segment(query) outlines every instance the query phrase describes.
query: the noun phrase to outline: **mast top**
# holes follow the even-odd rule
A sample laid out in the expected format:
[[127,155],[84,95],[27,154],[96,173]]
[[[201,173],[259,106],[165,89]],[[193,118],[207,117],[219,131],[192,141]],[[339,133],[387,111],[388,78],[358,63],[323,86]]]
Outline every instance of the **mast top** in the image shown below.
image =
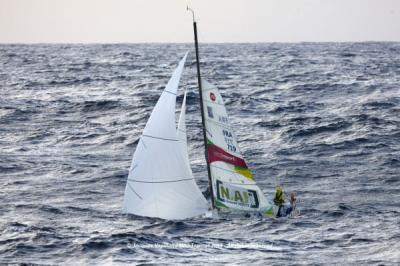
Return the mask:
[[194,12],[188,5],[187,7],[187,11],[191,11],[193,19],[193,22],[196,22]]

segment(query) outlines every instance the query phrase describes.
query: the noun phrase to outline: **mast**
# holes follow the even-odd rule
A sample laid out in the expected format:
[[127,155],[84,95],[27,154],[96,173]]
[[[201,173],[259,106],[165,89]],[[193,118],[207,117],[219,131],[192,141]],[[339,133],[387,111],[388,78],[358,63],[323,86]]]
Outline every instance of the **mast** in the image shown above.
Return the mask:
[[200,102],[201,113],[203,132],[203,136],[205,148],[205,156],[207,167],[208,178],[209,184],[209,191],[211,195],[211,199],[212,209],[215,209],[214,196],[211,175],[210,167],[208,158],[207,141],[205,124],[204,111],[203,103],[202,90],[201,76],[200,69],[200,64],[198,46],[197,29],[197,25],[195,19],[193,10],[188,7],[187,6],[187,10],[191,11],[193,16],[194,37],[195,45],[196,60],[197,72],[198,83]]

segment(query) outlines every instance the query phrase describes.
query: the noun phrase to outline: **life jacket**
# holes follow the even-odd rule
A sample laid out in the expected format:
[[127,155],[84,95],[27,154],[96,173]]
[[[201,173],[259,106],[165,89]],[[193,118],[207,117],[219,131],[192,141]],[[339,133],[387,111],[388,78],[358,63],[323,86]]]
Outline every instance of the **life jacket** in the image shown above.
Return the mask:
[[275,194],[274,201],[275,205],[279,206],[283,204],[285,200],[285,197],[283,193],[281,185],[280,187],[279,185]]

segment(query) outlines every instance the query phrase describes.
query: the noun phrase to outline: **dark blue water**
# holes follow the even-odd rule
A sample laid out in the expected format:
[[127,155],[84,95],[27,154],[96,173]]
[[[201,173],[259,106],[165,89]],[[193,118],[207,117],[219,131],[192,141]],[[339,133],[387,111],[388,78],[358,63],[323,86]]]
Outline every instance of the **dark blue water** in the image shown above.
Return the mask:
[[[301,216],[294,219],[264,219],[229,216],[218,219],[199,218],[182,221],[168,221],[121,214],[122,198],[131,158],[142,130],[163,88],[184,52],[192,49],[192,45],[163,44],[123,45],[0,45],[0,264],[16,263],[57,264],[145,264],[149,263],[242,265],[323,264],[369,264],[397,265],[400,260],[400,43],[305,43],[301,44],[211,44],[201,46],[202,68],[205,77],[220,88],[239,140],[240,147],[261,188],[268,194],[275,190],[275,177],[279,176],[287,191],[297,191]],[[203,191],[207,187],[193,50],[189,57],[182,81],[181,95],[185,87],[189,89],[187,119],[191,165],[198,184]]]

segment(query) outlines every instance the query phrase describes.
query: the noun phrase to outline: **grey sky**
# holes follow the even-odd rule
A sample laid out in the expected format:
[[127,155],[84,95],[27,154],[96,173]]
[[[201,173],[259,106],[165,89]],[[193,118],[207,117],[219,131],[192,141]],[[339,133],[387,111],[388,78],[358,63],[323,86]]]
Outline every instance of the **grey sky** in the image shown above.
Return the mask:
[[75,42],[113,42],[193,42],[191,15],[186,10],[186,5],[190,5],[195,10],[199,26],[201,42],[288,42],[311,41],[400,41],[400,0],[190,0],[51,0],[0,0],[0,43]]

